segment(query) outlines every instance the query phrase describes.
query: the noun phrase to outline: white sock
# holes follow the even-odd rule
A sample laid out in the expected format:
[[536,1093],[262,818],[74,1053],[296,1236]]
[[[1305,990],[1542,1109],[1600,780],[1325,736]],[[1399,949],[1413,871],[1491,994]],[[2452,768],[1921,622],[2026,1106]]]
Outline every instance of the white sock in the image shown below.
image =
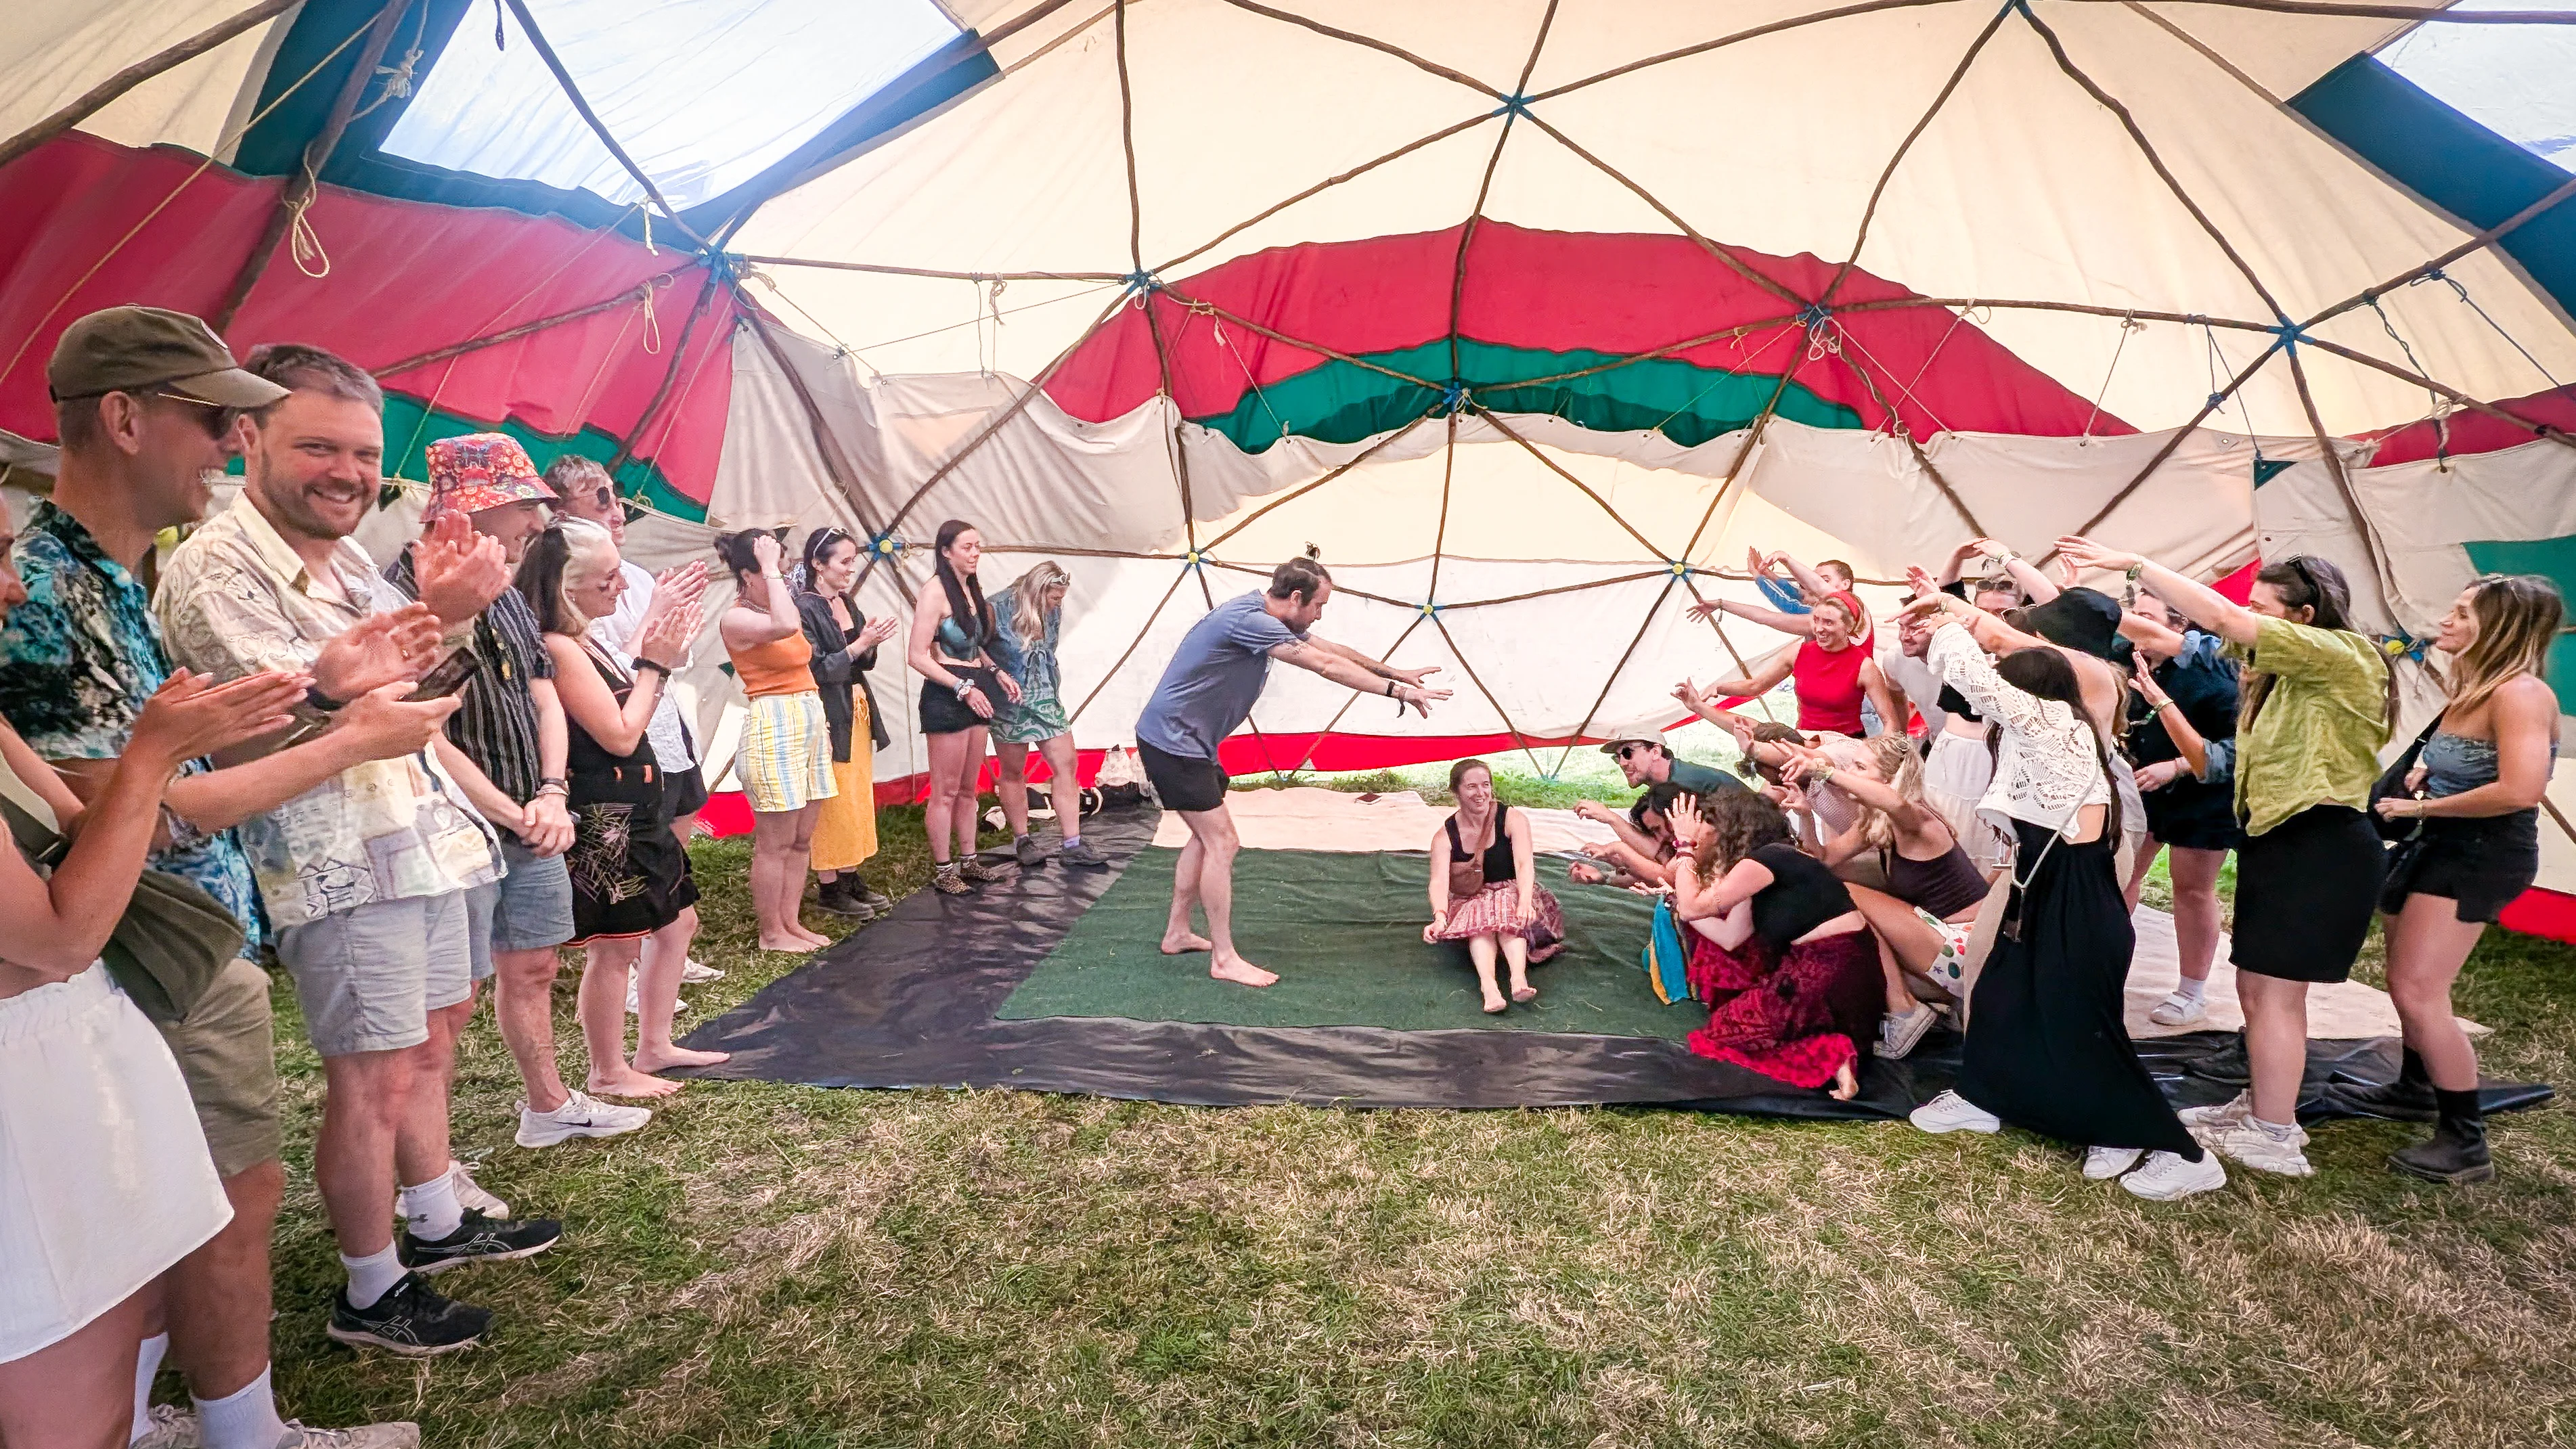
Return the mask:
[[2247,1120],[2275,1141],[2286,1141],[2298,1130],[2295,1123],[2287,1124],[2276,1124],[2253,1116],[2249,1113]]
[[340,1260],[349,1277],[348,1298],[352,1308],[364,1309],[372,1306],[405,1276],[406,1270],[400,1261],[395,1245],[389,1242],[385,1248],[361,1259],[340,1255]]
[[1064,848],[1069,849],[1079,846],[1082,838],[1078,832],[1063,834],[1062,843]]
[[193,1400],[199,1416],[201,1443],[208,1449],[276,1449],[289,1432],[276,1410],[270,1369],[265,1366],[257,1378],[238,1392],[217,1401]]
[[400,1188],[400,1210],[413,1237],[422,1241],[436,1241],[453,1235],[461,1227],[462,1209],[456,1195],[452,1175],[442,1173],[429,1182]]
[[170,1342],[167,1332],[143,1339],[139,1346],[136,1371],[132,1423],[129,1442],[142,1437],[149,1428],[149,1409],[153,1384]]
[[2199,1002],[2204,999],[2206,988],[2206,980],[2184,977],[2179,979],[2174,996],[2188,1002]]

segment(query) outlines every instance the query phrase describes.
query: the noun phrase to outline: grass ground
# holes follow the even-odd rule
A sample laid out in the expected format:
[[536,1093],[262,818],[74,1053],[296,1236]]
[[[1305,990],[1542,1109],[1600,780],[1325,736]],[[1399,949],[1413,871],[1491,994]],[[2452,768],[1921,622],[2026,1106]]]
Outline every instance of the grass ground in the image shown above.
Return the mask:
[[[509,1145],[516,1080],[488,1023],[470,1039],[455,1109],[457,1140],[491,1190],[568,1225],[556,1252],[438,1280],[503,1315],[485,1347],[426,1366],[343,1350],[321,1334],[337,1268],[307,1172],[319,1065],[300,1045],[285,1048],[292,1186],[279,1241],[278,1380],[290,1411],[320,1423],[417,1417],[436,1446],[1395,1445],[2539,1445],[2576,1436],[2576,1115],[2555,1107],[2498,1121],[2496,1183],[2449,1191],[2391,1177],[2379,1162],[2411,1129],[2342,1123],[2319,1133],[2313,1179],[2240,1178],[2222,1193],[2158,1208],[2078,1177],[2072,1153],[2025,1135],[1927,1138],[1902,1125],[1803,1124],[1616,1109],[1472,1113],[1190,1108],[998,1092],[852,1092],[750,1083],[692,1084],[643,1133],[533,1153]],[[2462,982],[2462,1010],[2496,1027],[2485,1052],[2496,1073],[2576,1081],[2576,952],[2523,938],[2489,938]],[[701,1015],[729,1007],[795,963],[757,953],[741,901],[742,844],[697,848],[708,903],[701,955],[731,974],[691,994]],[[925,879],[917,814],[887,810],[876,883],[899,894]],[[582,1051],[565,991],[556,1029],[569,1076]],[[291,994],[279,994],[281,1043],[299,1040]]]

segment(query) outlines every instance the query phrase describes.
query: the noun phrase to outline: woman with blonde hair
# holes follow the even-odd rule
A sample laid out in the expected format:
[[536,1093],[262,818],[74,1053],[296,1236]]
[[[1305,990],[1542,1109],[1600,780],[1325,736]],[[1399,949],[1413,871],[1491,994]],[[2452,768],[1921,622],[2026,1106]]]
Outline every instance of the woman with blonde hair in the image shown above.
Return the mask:
[[1068,572],[1052,560],[1041,560],[992,599],[996,626],[990,652],[1002,671],[1018,683],[1018,697],[998,701],[988,728],[999,765],[998,794],[1023,869],[1041,866],[1048,854],[1030,835],[1026,759],[1034,746],[1050,768],[1050,790],[1062,844],[1060,859],[1068,866],[1100,870],[1110,863],[1081,839],[1078,757],[1063,702],[1057,649],[1063,606],[1071,581]]
[[2547,655],[2566,614],[2558,588],[2543,576],[2489,576],[2473,581],[2439,622],[2434,642],[2449,658],[2445,702],[2398,794],[2380,798],[2374,808],[2387,821],[2422,823],[2395,849],[2380,905],[2386,915],[2387,983],[2403,1024],[2403,1065],[2396,1083],[2358,1096],[2368,1109],[2388,1116],[2437,1122],[2433,1139],[2396,1151],[2388,1161],[2397,1172],[2433,1181],[2468,1182],[2492,1177],[2474,1049],[2451,1010],[2451,986],[2488,923],[2534,881],[2538,865],[2537,815],[2555,764],[2559,703],[2544,676]]
[[[566,783],[576,834],[566,860],[573,885],[574,944],[587,953],[576,1006],[590,1058],[586,1090],[608,1096],[649,1097],[677,1092],[679,1084],[653,1075],[669,1069],[719,1064],[728,1054],[680,1049],[671,1038],[687,951],[697,928],[697,892],[686,851],[671,830],[670,778],[659,766],[647,733],[661,695],[696,638],[704,613],[695,601],[668,603],[649,612],[632,645],[631,667],[605,650],[589,632],[593,620],[611,616],[627,586],[617,548],[607,529],[581,520],[561,520],[531,539],[514,583],[535,614],[555,670],[567,728]],[[638,1042],[631,1066],[625,1054],[625,1002],[631,977],[639,1010]]]
[[1871,621],[1866,607],[1849,590],[1837,590],[1818,599],[1811,613],[1811,636],[1775,652],[1743,677],[1713,681],[1699,692],[1710,698],[1738,697],[1759,698],[1786,680],[1792,680],[1799,708],[1797,729],[1807,732],[1834,732],[1857,739],[1867,735],[1862,713],[1865,702],[1898,733],[1906,716],[1899,710],[1894,692],[1872,656],[1869,644]]

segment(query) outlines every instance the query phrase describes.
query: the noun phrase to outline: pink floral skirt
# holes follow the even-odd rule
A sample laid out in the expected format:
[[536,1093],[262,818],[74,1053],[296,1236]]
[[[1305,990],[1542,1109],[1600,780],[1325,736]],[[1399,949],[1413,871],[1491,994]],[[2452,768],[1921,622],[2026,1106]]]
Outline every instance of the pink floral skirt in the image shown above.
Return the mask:
[[1873,1035],[1882,1000],[1880,965],[1872,932],[1862,930],[1795,945],[1777,954],[1756,938],[1731,952],[1693,929],[1689,978],[1697,996],[1711,1005],[1709,1024],[1689,1035],[1688,1046],[1697,1054],[1738,1064],[1790,1085],[1815,1089],[1829,1083],[1843,1063],[1857,1061],[1859,1040]]
[[1526,928],[1513,925],[1518,882],[1490,882],[1472,898],[1452,902],[1446,926],[1434,939],[1461,942],[1482,934],[1519,935],[1528,943],[1531,962],[1547,960],[1563,948],[1565,931],[1561,908],[1555,897],[1543,886],[1534,886],[1532,920]]

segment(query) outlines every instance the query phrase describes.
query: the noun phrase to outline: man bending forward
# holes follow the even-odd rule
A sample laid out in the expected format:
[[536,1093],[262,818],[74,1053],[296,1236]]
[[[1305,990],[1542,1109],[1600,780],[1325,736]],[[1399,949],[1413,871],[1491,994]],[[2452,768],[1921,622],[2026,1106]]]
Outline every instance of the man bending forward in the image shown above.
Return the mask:
[[[1420,681],[1437,666],[1403,671],[1307,632],[1320,618],[1333,589],[1329,573],[1311,557],[1280,564],[1266,592],[1250,592],[1215,606],[1185,636],[1137,724],[1138,755],[1163,805],[1180,813],[1191,836],[1176,865],[1173,906],[1161,947],[1165,954],[1212,951],[1211,976],[1260,988],[1279,978],[1240,956],[1230,936],[1231,870],[1240,844],[1226,806],[1227,774],[1218,761],[1219,743],[1247,720],[1266,682],[1270,660],[1286,662],[1357,690],[1382,693],[1427,715],[1432,702],[1449,699],[1450,691],[1425,688]],[[1194,907],[1204,907],[1209,932],[1204,938],[1192,930]]]

